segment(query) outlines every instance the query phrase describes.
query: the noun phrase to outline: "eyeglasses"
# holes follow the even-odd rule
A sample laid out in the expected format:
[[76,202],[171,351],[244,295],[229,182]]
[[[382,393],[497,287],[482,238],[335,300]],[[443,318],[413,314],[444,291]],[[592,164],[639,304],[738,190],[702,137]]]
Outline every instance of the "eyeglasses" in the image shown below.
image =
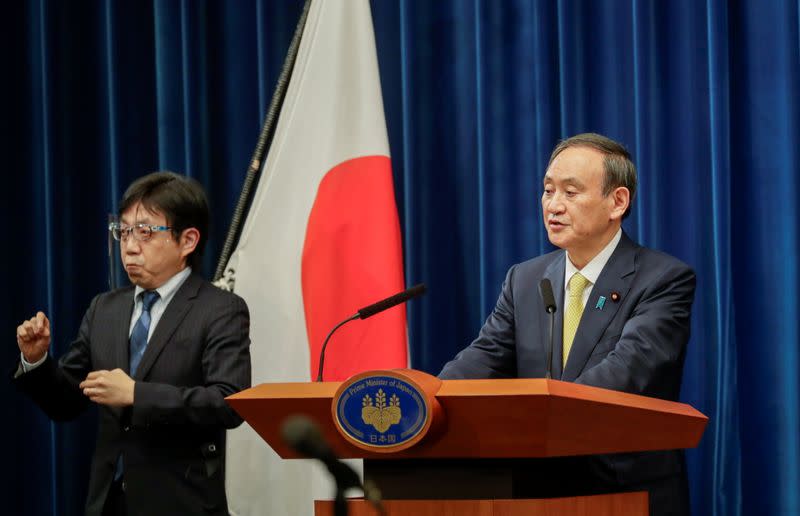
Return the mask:
[[172,229],[172,227],[151,225],[141,223],[131,226],[123,225],[116,222],[109,223],[108,229],[115,240],[120,241],[126,241],[130,235],[133,235],[134,239],[138,241],[145,241],[149,240],[154,232],[168,231]]

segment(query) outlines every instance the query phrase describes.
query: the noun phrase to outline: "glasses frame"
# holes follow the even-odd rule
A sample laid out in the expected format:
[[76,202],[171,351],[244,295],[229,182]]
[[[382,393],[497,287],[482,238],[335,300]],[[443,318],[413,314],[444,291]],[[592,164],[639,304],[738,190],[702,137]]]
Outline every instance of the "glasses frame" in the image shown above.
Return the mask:
[[[113,239],[120,242],[125,241],[132,235],[136,241],[145,242],[151,240],[153,233],[169,231],[174,228],[170,226],[161,226],[142,223],[136,224],[129,226],[124,226],[118,222],[112,222],[108,224],[108,229]],[[137,229],[143,229],[145,228],[149,229],[149,234],[145,237],[139,237],[135,231]],[[115,234],[115,229],[119,234],[119,239]]]

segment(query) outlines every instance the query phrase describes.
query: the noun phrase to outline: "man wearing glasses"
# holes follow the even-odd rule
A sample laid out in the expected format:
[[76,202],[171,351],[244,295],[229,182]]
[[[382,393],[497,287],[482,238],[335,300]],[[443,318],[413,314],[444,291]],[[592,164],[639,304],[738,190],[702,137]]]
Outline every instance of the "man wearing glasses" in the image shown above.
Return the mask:
[[99,429],[86,506],[86,515],[123,515],[228,514],[223,475],[225,429],[237,427],[242,421],[223,398],[251,386],[249,312],[242,298],[214,287],[197,274],[207,233],[209,215],[205,194],[197,181],[169,172],[156,172],[138,179],[126,191],[120,204],[119,222],[110,224],[109,230],[120,243],[121,259],[132,285],[96,296],[89,306],[75,340],[57,363],[48,353],[51,323],[42,311],[16,328],[21,358],[14,381],[54,420],[74,419],[92,402],[99,405]]

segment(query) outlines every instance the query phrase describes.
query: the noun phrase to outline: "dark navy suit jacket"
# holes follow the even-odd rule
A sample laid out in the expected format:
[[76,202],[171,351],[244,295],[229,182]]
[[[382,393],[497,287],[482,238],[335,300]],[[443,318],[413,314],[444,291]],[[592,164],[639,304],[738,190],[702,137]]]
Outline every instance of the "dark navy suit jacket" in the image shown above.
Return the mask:
[[[686,345],[689,339],[691,307],[695,289],[695,274],[687,265],[668,255],[639,246],[624,234],[592,289],[574,339],[568,360],[562,372],[561,346],[563,330],[565,251],[559,250],[513,266],[508,272],[496,305],[475,340],[442,369],[440,377],[448,379],[471,378],[528,378],[545,377],[547,367],[549,319],[538,290],[539,282],[546,277],[552,283],[557,306],[554,334],[552,377],[561,380],[670,400],[678,400]],[[674,476],[686,479],[682,453],[671,451],[597,456],[591,467],[605,478],[608,487],[642,486],[653,480]],[[601,295],[606,298],[602,309],[596,308]],[[668,513],[682,514],[682,509]]]
[[[123,454],[128,516],[192,514],[228,515],[223,472],[225,429],[238,426],[242,420],[223,399],[250,386],[251,374],[248,308],[240,297],[213,286],[192,273],[173,297],[154,330],[135,376],[134,406],[123,409],[99,405],[99,429],[87,496],[86,515],[100,516],[114,474],[118,455]],[[120,368],[129,372],[129,328],[134,305],[133,286],[95,296],[85,315],[77,336],[57,364],[50,356],[38,369],[16,376],[15,383],[54,420],[69,420],[81,413],[90,403],[77,386],[93,370]]]

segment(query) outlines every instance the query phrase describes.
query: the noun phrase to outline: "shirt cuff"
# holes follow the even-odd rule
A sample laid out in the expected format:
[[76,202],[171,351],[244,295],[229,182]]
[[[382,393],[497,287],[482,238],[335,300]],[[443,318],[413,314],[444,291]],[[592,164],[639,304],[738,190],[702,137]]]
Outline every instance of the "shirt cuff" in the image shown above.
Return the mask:
[[29,372],[43,364],[47,358],[48,354],[47,351],[43,357],[34,363],[30,363],[26,361],[23,354],[21,352],[20,355],[21,363],[24,374],[25,373]]

